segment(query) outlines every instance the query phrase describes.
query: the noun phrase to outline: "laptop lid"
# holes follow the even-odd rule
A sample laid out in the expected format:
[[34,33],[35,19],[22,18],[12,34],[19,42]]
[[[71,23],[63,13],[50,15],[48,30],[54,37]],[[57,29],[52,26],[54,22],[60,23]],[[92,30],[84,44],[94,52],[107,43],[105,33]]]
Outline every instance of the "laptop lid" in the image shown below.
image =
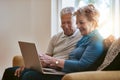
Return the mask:
[[38,70],[38,71],[43,72],[41,62],[40,64],[38,53],[37,55],[37,50],[35,44],[33,43],[26,42],[18,41],[22,55],[24,60],[25,66],[27,68]]
[[40,58],[38,55],[37,50],[35,44],[35,43],[26,42],[20,41],[18,41],[22,55],[24,60],[25,66],[26,68],[33,69],[39,71],[44,74],[53,74],[58,75],[62,75],[66,74],[60,71],[54,70],[56,69],[47,68],[43,68],[39,58]]

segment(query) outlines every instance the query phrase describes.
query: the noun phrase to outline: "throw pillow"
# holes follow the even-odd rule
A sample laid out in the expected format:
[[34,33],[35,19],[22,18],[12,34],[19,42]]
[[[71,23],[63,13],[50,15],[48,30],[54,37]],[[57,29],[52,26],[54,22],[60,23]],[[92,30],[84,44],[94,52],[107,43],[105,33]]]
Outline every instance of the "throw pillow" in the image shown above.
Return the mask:
[[104,38],[103,45],[104,43],[104,49],[107,51],[113,42],[115,41],[115,37],[112,35],[108,36],[105,40]]
[[106,68],[107,66],[111,64],[118,55],[120,51],[120,38],[116,40],[112,43],[112,44],[108,50],[108,51],[103,62],[98,68],[97,70],[102,70]]
[[103,62],[107,52],[112,43],[115,41],[115,37],[112,35],[108,36],[107,38],[103,40],[104,49],[103,53],[96,61],[92,66],[88,68],[88,70],[92,70],[93,71],[97,70],[97,69],[102,63]]

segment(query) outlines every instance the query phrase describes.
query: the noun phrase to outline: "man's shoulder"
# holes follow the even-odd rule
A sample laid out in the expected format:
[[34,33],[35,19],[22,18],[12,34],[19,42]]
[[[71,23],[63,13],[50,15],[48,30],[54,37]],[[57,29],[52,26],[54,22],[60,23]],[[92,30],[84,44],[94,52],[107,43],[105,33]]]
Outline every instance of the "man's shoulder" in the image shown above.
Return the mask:
[[64,34],[63,30],[62,32],[59,32],[55,35],[63,35]]
[[64,36],[64,32],[59,32],[51,37],[53,38],[51,39],[56,39],[61,37]]
[[64,32],[59,32],[54,35],[53,36],[53,37],[57,37],[65,35],[64,34]]

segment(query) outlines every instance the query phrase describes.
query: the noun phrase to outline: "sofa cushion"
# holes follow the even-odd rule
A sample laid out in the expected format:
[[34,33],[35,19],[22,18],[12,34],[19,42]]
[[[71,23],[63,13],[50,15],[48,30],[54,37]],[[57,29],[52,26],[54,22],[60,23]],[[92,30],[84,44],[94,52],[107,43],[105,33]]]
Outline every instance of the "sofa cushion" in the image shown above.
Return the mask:
[[120,71],[88,71],[86,72],[78,72],[66,74],[62,79],[63,80],[120,80]]
[[89,70],[93,70],[91,71],[97,70],[97,69],[103,62],[107,52],[112,43],[115,41],[115,37],[112,35],[108,36],[108,37],[104,39],[103,43],[104,45],[104,49],[103,53],[96,61],[92,66],[87,69]]
[[13,64],[12,62],[13,67],[16,66],[24,66],[24,61],[22,56],[18,55],[17,55],[13,57]]
[[[120,37],[117,41],[116,39],[116,44],[114,43],[115,44],[111,46],[111,50],[112,49],[114,53],[112,56],[114,57],[115,56],[115,58],[109,60],[111,60],[111,61],[109,65],[102,70],[120,70]],[[109,54],[110,54],[110,53],[109,52]],[[115,54],[115,53],[116,53],[117,54]],[[112,52],[112,51],[111,51],[111,52]]]
[[119,60],[120,62],[120,53],[119,55],[120,51],[120,38],[116,40],[112,43],[112,44],[108,50],[108,51],[105,57],[104,61],[100,66],[98,69],[99,70],[109,70],[112,69],[110,70],[117,69],[118,69],[117,65],[118,67],[120,64]]
[[109,51],[108,50],[111,45],[115,40],[115,37],[112,35],[108,36],[106,39],[105,38],[103,42],[105,51]]
[[108,71],[109,69],[109,71],[114,70],[120,70],[120,52],[119,52],[115,59],[106,67],[102,70],[104,70]]

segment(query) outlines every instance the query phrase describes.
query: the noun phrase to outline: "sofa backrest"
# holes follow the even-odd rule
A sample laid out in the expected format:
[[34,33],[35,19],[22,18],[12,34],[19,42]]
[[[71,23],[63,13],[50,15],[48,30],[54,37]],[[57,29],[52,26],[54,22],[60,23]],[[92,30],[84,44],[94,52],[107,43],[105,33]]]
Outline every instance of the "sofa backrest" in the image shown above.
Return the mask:
[[24,61],[22,56],[21,55],[17,55],[13,57],[12,64],[13,67],[18,66],[24,66]]
[[120,53],[119,55],[120,51],[120,38],[119,38],[113,42],[109,49],[107,53],[104,61],[100,67],[97,69],[102,70],[120,70]]
[[88,72],[89,70],[92,71],[98,70],[97,69],[103,62],[107,52],[112,43],[115,41],[115,37],[112,35],[108,36],[105,40],[104,38],[103,45],[104,43],[104,49],[103,53],[96,61],[93,65],[88,68]]

